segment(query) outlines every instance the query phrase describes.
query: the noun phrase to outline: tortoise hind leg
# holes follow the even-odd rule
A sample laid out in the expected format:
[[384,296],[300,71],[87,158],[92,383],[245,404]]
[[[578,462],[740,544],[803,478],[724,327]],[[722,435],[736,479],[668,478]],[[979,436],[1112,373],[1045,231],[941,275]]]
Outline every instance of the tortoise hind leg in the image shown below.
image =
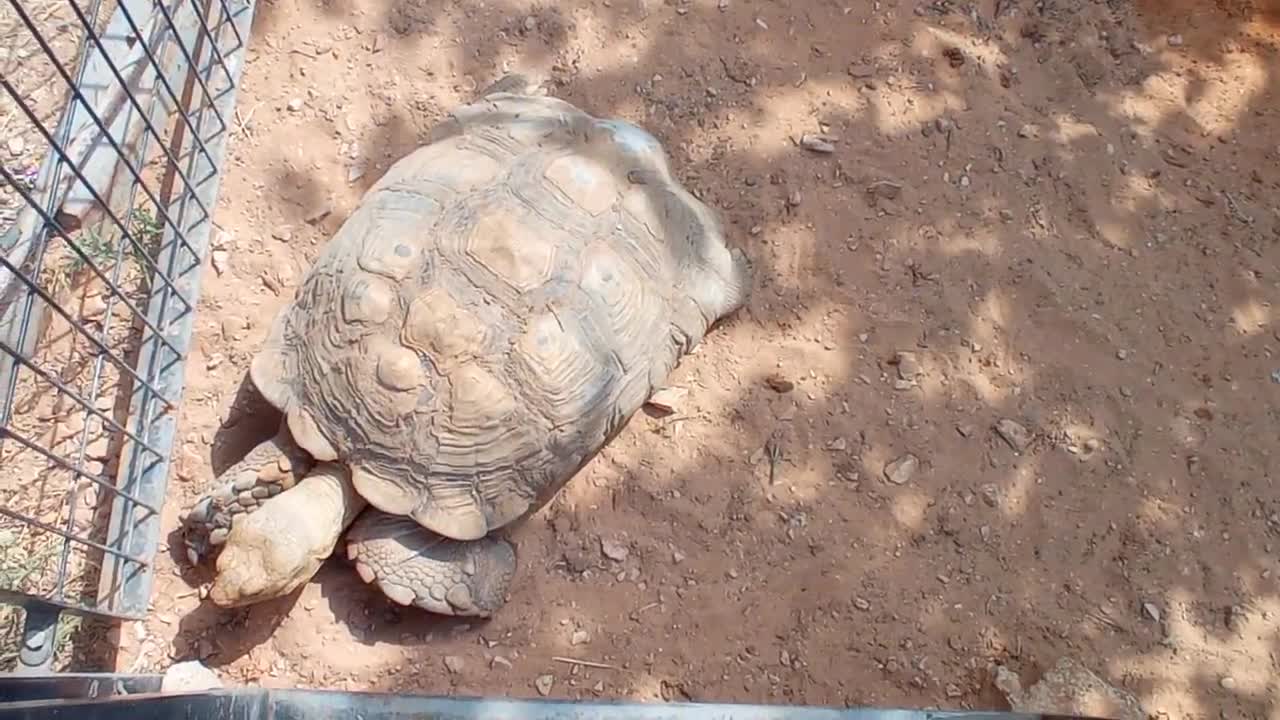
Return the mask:
[[184,540],[189,561],[194,565],[205,560],[225,543],[235,515],[253,512],[267,499],[295,486],[311,468],[314,459],[294,443],[286,426],[282,424],[276,435],[253,448],[245,457],[219,474],[217,482],[202,495],[183,516]]
[[503,606],[517,566],[515,550],[506,540],[490,535],[477,540],[457,541],[431,532],[409,517],[387,514],[371,507],[355,521],[347,537],[348,556],[365,582],[375,583],[392,600],[403,605],[413,605],[438,614],[487,618]]

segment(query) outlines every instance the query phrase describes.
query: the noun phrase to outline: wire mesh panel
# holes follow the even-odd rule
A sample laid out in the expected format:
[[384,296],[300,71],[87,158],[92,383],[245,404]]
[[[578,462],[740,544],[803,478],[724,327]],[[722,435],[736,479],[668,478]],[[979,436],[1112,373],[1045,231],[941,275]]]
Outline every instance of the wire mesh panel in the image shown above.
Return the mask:
[[146,614],[183,373],[222,162],[253,6],[252,0],[0,0],[0,295],[0,600],[10,607],[0,620],[13,628],[22,616],[18,668],[49,668],[60,616],[86,615],[137,620]]

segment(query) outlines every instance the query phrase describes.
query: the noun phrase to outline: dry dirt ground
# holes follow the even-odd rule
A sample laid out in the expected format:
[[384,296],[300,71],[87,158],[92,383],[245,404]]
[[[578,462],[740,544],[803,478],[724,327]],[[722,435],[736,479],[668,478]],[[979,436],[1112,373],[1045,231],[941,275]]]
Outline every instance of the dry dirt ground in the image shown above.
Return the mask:
[[[509,605],[489,623],[458,623],[394,606],[336,558],[298,596],[232,613],[200,607],[201,572],[166,553],[150,621],[126,629],[120,666],[147,670],[197,656],[233,683],[458,694],[999,708],[992,668],[1001,663],[1031,679],[1067,655],[1137,695],[1156,718],[1273,717],[1280,709],[1277,442],[1280,348],[1276,311],[1280,228],[1280,3],[1098,0],[861,1],[635,0],[531,4],[516,0],[264,0],[259,6],[218,219],[222,228],[205,283],[167,526],[228,460],[217,442],[250,357],[309,262],[373,181],[451,107],[510,68],[545,72],[559,95],[591,111],[637,121],[664,141],[682,178],[718,208],[759,269],[751,304],[680,365],[671,382],[689,393],[671,417],[642,415],[541,513],[514,533],[523,565]],[[834,138],[829,155],[796,146],[806,132]]]

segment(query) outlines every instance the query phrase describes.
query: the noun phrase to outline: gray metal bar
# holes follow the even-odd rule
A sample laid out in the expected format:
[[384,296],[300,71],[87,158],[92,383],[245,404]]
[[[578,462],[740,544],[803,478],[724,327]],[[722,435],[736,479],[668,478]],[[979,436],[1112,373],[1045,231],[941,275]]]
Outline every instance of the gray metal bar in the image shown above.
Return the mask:
[[[188,308],[169,318],[170,288],[154,287],[148,313],[154,326],[167,329],[169,344],[151,332],[144,333],[137,367],[144,376],[155,380],[156,391],[135,385],[130,402],[130,422],[139,436],[160,447],[171,447],[177,420],[176,413],[156,413],[156,394],[179,402],[182,394],[185,360],[193,329],[194,311]],[[201,262],[207,250],[212,227],[210,218],[204,212],[188,223],[186,213],[190,199],[205,207],[215,207],[221,176],[220,169],[230,128],[225,128],[203,140],[213,157],[198,151],[196,138],[184,138],[180,124],[178,155],[188,157],[188,177],[201,178],[195,187],[184,188],[166,209],[184,220],[181,228],[166,228],[158,264],[176,269],[180,250],[175,233],[184,233],[186,242],[197,250],[196,262],[173,275],[177,291],[193,300],[199,296]],[[104,558],[97,602],[103,611],[138,617],[145,616],[154,576],[151,566],[135,568],[116,558]],[[131,555],[149,559],[156,554],[160,531],[158,515],[137,519],[132,502],[121,496],[114,497],[106,543],[123,548]],[[142,447],[128,442],[122,454],[117,483],[121,488],[151,504],[161,504],[166,490],[169,458],[146,462]],[[217,94],[201,94],[191,115],[196,117],[194,135],[199,136],[206,121],[228,116],[235,103],[245,50],[240,46],[225,57],[230,72],[228,85]],[[195,48],[195,64],[186,84],[187,96],[192,98],[196,78],[212,78],[211,67],[217,60],[199,50],[202,38],[197,35],[186,46]],[[243,37],[248,35],[255,7],[254,0],[231,0],[231,24]],[[225,32],[210,36],[221,42]],[[165,345],[177,346],[176,353]]]

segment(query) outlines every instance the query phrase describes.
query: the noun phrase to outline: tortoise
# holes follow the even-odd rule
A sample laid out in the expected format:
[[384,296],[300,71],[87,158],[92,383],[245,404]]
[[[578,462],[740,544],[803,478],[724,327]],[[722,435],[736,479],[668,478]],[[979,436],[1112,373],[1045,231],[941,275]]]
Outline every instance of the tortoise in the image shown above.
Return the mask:
[[375,583],[391,601],[446,615],[488,617],[504,604],[517,567],[515,550],[502,531],[538,511],[629,421],[709,329],[747,302],[752,266],[741,249],[730,249],[718,214],[679,184],[657,139],[625,121],[596,118],[512,73],[455,110],[430,132],[428,142],[395,162],[366,193],[309,269],[251,361],[248,376],[259,395],[283,414],[278,432],[225,471],[184,516],[187,551],[194,564],[217,554],[211,600],[222,607],[241,606],[289,594],[312,578],[345,533],[347,554],[365,583]]

